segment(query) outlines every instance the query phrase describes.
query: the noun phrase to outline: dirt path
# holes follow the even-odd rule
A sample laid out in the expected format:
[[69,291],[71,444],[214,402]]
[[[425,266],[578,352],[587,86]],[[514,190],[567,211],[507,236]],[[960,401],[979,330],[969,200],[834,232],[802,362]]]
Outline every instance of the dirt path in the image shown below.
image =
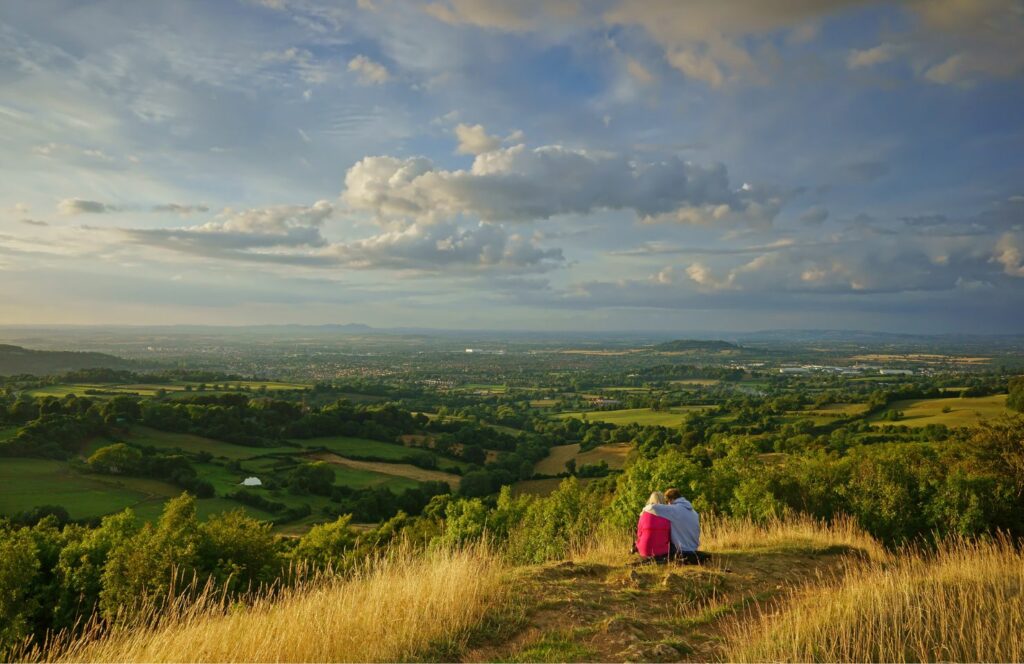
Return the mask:
[[458,488],[460,480],[459,476],[441,471],[420,468],[409,464],[363,461],[347,458],[336,454],[324,452],[319,452],[308,455],[309,458],[355,469],[402,477],[418,481],[439,481],[448,483],[452,488]]
[[621,564],[567,562],[519,570],[514,580],[523,609],[518,630],[496,642],[480,644],[466,655],[463,661],[537,661],[541,662],[630,661],[634,662],[707,661],[718,658],[724,627],[736,613],[756,603],[786,597],[791,591],[823,574],[841,570],[845,550],[807,551],[772,550],[760,552],[721,553],[704,567],[673,565],[635,565],[624,558]]

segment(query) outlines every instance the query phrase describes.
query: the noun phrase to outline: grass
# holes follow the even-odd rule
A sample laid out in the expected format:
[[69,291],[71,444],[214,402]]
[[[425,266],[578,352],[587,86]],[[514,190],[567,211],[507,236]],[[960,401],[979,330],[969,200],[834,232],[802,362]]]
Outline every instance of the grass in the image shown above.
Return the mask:
[[1005,539],[977,542],[953,541],[942,544],[936,553],[905,550],[884,565],[873,561],[853,563],[844,574],[823,580],[795,596],[784,606],[770,606],[733,624],[723,658],[732,661],[823,661],[846,662],[873,661],[904,662],[959,661],[1023,661],[1024,653],[1024,555]]
[[[435,470],[425,469],[409,464],[366,461],[350,459],[331,453],[316,453],[309,457],[327,462],[336,466],[336,478],[339,473],[360,473],[374,482],[367,485],[387,484],[396,491],[414,487],[420,482],[433,481],[445,482],[454,488],[458,487],[461,478],[457,475]],[[375,481],[371,480],[374,475],[382,479]]]
[[[872,418],[872,424],[877,426],[888,425],[903,425],[913,427],[920,427],[932,424],[941,424],[950,427],[972,427],[1005,414],[1009,412],[1006,406],[1007,394],[982,397],[955,397],[898,401],[890,404],[888,410],[898,410],[903,412],[903,417],[894,422],[883,420],[885,412]],[[942,412],[948,408],[950,412]]]
[[605,422],[620,425],[630,424],[653,425],[672,427],[679,426],[690,412],[705,410],[708,406],[679,406],[666,411],[655,411],[649,408],[570,412],[558,414],[557,417],[564,418],[577,418],[597,422]]
[[241,460],[271,454],[294,454],[303,452],[300,448],[287,446],[269,447],[249,447],[193,435],[161,431],[141,426],[135,426],[124,438],[125,442],[137,445],[166,449],[176,449],[188,453],[208,452],[214,456],[237,460]]
[[[512,485],[512,493],[517,496],[527,494],[541,496],[547,496],[557,489],[563,480],[563,478],[555,478],[535,479],[518,481]],[[579,478],[580,484],[584,486],[594,480],[594,478]]]
[[72,518],[90,518],[115,512],[153,500],[160,503],[169,495],[176,495],[170,485],[160,482],[140,480],[132,483],[128,478],[103,478],[79,473],[70,469],[65,462],[41,459],[7,458],[0,462],[0,514],[15,514],[42,505],[61,505],[67,509]]
[[538,462],[535,467],[535,472],[548,475],[556,475],[565,471],[565,463],[571,459],[575,459],[577,467],[590,464],[597,464],[601,461],[605,461],[611,469],[620,469],[624,467],[626,459],[632,448],[629,444],[614,444],[602,445],[588,451],[580,453],[580,444],[575,444],[555,446],[550,449],[549,456]]
[[19,426],[14,426],[4,427],[0,426],[0,442],[13,438],[19,429]]
[[[228,390],[214,389],[211,382],[207,384],[207,389],[201,392],[197,389],[200,383],[194,382],[146,383],[110,384],[84,383],[67,383],[44,386],[30,391],[31,396],[50,396],[63,397],[69,394],[85,397],[87,389],[104,393],[91,396],[100,398],[120,394],[144,396],[154,396],[161,390],[172,396],[214,394],[237,391],[242,387],[255,393],[265,387],[268,392],[310,389],[308,384],[273,381],[217,381],[216,386],[227,384]],[[186,386],[192,386],[192,390],[186,393]]]
[[180,605],[155,626],[117,625],[104,634],[100,627],[80,639],[60,639],[43,650],[29,653],[27,659],[42,661],[174,662],[183,661],[229,662],[326,661],[406,661],[436,653],[456,654],[464,647],[471,632],[502,601],[506,591],[502,584],[504,569],[497,558],[482,546],[458,551],[437,550],[421,556],[399,551],[390,559],[372,561],[347,579],[320,576],[276,598],[260,597],[244,605],[225,606],[216,590],[206,593],[199,602]]

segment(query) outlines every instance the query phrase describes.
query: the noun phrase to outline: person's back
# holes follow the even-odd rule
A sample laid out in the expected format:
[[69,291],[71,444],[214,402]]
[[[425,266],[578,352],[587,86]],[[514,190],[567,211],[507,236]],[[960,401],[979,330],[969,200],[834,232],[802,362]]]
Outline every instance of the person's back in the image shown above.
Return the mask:
[[670,490],[666,493],[666,497],[671,496],[670,503],[665,505],[656,504],[645,507],[645,511],[667,519],[671,522],[671,540],[677,552],[684,553],[698,551],[700,540],[700,527],[699,516],[689,501]]
[[646,558],[655,558],[669,555],[670,550],[671,538],[671,522],[667,519],[646,511],[641,513],[638,523],[636,545],[637,553]]

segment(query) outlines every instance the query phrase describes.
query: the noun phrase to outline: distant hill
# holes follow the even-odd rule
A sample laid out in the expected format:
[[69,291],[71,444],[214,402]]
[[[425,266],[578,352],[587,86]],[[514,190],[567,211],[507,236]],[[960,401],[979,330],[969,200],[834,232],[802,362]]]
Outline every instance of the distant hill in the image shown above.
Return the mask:
[[739,350],[740,346],[732,343],[720,340],[702,340],[686,339],[684,340],[676,340],[660,344],[655,346],[653,350],[665,352],[676,352],[695,351],[716,352],[730,350]]
[[90,368],[130,369],[135,366],[134,362],[103,353],[93,352],[45,351],[28,349],[17,346],[0,344],[0,376],[22,374],[45,375]]

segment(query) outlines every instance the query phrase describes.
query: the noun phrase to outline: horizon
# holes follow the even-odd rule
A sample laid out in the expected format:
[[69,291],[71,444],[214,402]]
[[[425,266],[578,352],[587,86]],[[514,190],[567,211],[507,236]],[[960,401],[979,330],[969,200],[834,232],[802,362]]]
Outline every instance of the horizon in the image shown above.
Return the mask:
[[1019,0],[912,2],[672,2],[668,0],[531,1],[455,0],[424,2],[273,0],[161,3],[44,1],[0,6],[0,136],[0,324],[3,328],[330,325],[457,332],[701,335],[799,331],[924,335],[1005,335],[1024,333],[1024,6]]

